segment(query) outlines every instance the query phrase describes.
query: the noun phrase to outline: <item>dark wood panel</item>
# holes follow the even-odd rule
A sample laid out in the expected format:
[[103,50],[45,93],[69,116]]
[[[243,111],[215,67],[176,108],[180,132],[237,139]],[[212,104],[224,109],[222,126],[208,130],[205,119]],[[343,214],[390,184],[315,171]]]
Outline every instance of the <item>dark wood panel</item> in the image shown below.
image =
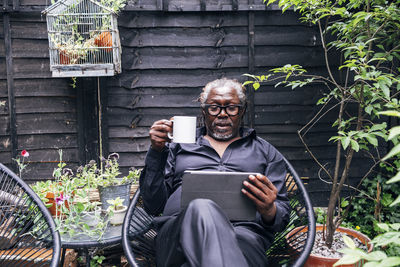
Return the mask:
[[[122,168],[125,167],[143,167],[146,154],[146,152],[141,152],[139,153],[119,153],[120,155],[119,163]],[[110,149],[110,152],[119,152],[117,151],[111,151]]]
[[181,47],[148,47],[135,49],[131,48],[123,49],[123,59],[122,63],[124,69],[197,69],[204,68],[208,69],[236,67],[247,67],[248,63],[247,51],[247,47],[223,47],[219,48]]
[[[141,0],[130,2],[125,8],[125,10],[135,10],[139,11],[150,10],[159,10],[177,12],[187,12],[198,11],[202,10],[202,4],[197,0],[196,1],[190,0],[186,1],[174,0],[166,2],[163,6],[158,6],[156,0],[147,1]],[[277,4],[269,5],[271,6],[266,7],[263,1],[259,0],[254,1],[250,6],[247,0],[234,1],[228,0],[224,0],[222,1],[206,1],[203,7],[203,10],[208,11],[238,11],[261,10],[280,10]]]
[[10,128],[9,116],[7,115],[0,115],[0,136],[7,135],[11,134],[10,133],[10,131],[9,126]]
[[[49,58],[49,44],[47,39],[33,40],[35,39],[13,39],[12,43],[13,53],[13,57],[16,58],[25,58],[23,57],[32,58]],[[1,52],[1,45],[0,47],[0,54]]]
[[[8,152],[6,151],[11,152],[11,141],[9,137],[7,136],[0,136],[0,151],[6,152]],[[1,159],[0,161],[1,163]]]
[[[12,156],[11,151],[6,151],[2,149],[0,151],[0,162],[3,164],[8,165],[12,163]],[[1,144],[0,146],[1,148]],[[9,167],[11,167],[10,165]]]
[[75,114],[69,113],[50,113],[48,114],[17,114],[17,126],[18,134],[39,134],[62,133],[66,134],[71,133],[77,133],[77,127],[76,118]]
[[7,76],[6,75],[6,62],[5,58],[0,58],[0,79],[2,80],[6,80]]
[[50,79],[20,79],[15,81],[15,93],[16,97],[25,96],[29,96],[33,97],[38,96],[64,96],[70,98],[76,98],[77,89],[71,87],[72,81],[70,78],[52,78]]
[[[29,164],[32,163],[38,163],[42,162],[47,163],[58,162],[59,160],[58,148],[56,147],[57,148],[42,149],[32,150],[30,151],[30,155],[26,162]],[[62,156],[64,161],[67,163],[70,162],[77,162],[78,157],[76,148],[63,148],[62,150],[63,154]]]
[[11,23],[11,33],[14,40],[14,38],[23,39],[47,39],[48,37],[46,21],[45,19],[42,21],[38,21],[34,23],[29,22],[22,22],[18,21]]
[[[37,181],[46,180],[53,180],[52,174],[54,169],[57,168],[57,159],[51,162],[30,162],[28,166],[27,167],[27,171],[23,174],[22,178],[28,183],[33,183]],[[78,166],[78,163],[73,161],[66,161],[67,167],[72,169],[74,174]],[[72,154],[71,157],[73,156]]]
[[147,152],[150,146],[150,139],[148,138],[143,138],[123,139],[119,138],[117,139],[113,138],[109,140],[109,150],[111,151],[126,152],[133,152],[131,153],[140,152]]
[[[168,47],[135,48],[123,49],[123,59],[122,64],[124,69],[202,69],[200,68],[209,69],[228,68],[239,67],[243,68],[248,66],[248,51],[247,47],[198,48]],[[257,47],[255,51],[256,57],[255,65],[259,67],[268,66],[280,66],[295,62],[304,62],[303,67],[316,66],[322,66],[324,63],[324,58],[321,50],[309,47],[278,46]]]
[[[286,87],[284,88],[276,88],[272,86],[268,86],[263,88],[262,90],[257,90],[255,94],[254,105],[288,105],[292,104],[297,105],[311,105],[315,104],[320,97],[319,92],[319,88],[315,86],[311,86],[299,88],[295,90]],[[250,87],[249,90],[253,90]]]
[[163,94],[159,95],[156,94],[152,95],[114,95],[109,97],[109,107],[121,107],[131,109],[143,108],[156,107],[165,107],[167,102],[169,107],[198,107],[201,105],[197,101],[198,95],[181,95]]
[[[257,132],[261,134],[264,133],[296,133],[304,126],[302,125],[295,125],[287,124],[289,125],[276,124],[272,124],[270,125],[258,125],[256,128]],[[332,127],[332,123],[318,123],[317,125],[309,130],[309,132],[314,133],[314,132],[319,133],[327,133],[325,132],[331,133],[335,131]]]
[[199,95],[201,92],[203,86],[204,88],[204,83],[202,86],[194,87],[179,87],[175,88],[163,87],[138,87],[133,89],[129,88],[119,87],[111,84],[108,86],[109,90],[109,95],[112,96],[123,95],[121,96],[132,95],[138,95],[142,96],[149,95],[172,94],[189,95]]
[[[120,28],[121,36],[124,36],[121,41],[123,46],[138,47],[154,47],[163,46],[190,47],[194,46],[199,47],[245,46],[247,46],[248,42],[247,35],[247,27],[227,27],[219,29],[199,28],[162,28],[130,29]],[[279,27],[273,26],[257,26],[255,32],[255,45],[278,45],[313,46],[318,45],[318,35],[314,28],[302,26],[283,26]]]
[[[203,12],[200,17],[197,13],[164,13],[161,17],[159,12],[133,12],[125,11],[118,17],[118,26],[126,28],[143,28],[166,27],[195,27],[193,28],[204,27],[217,28],[231,26],[247,26],[248,22],[247,12],[241,12],[237,13],[233,16],[228,12]],[[255,11],[255,25],[276,25],[280,26],[285,25],[293,25],[298,26],[298,15],[290,11],[285,12],[283,15],[281,11],[268,11],[264,12],[260,11]]]
[[[263,138],[275,146],[284,147],[305,147],[296,133],[266,133],[264,134],[259,134],[259,136]],[[335,143],[331,142],[327,142],[332,135],[328,133],[308,133],[304,138],[306,142],[310,144],[311,147],[327,147],[332,146],[336,147]]]
[[9,107],[8,106],[9,102],[8,104],[8,98],[4,97],[0,97],[0,116],[8,116],[9,112],[8,111]]
[[67,112],[76,113],[76,103],[75,99],[73,99],[66,97],[17,97],[16,100],[16,107],[17,113],[21,114],[26,113],[34,113],[39,116],[40,113],[59,112]]
[[30,134],[26,135],[18,136],[18,143],[19,147],[29,150],[35,150],[55,148],[59,149],[72,148],[76,148],[78,147],[76,134],[66,134],[62,133],[60,134]]
[[209,47],[220,46],[230,46],[234,45],[239,46],[247,46],[247,35],[245,27],[234,27],[236,28],[222,29],[196,28],[160,28],[138,29],[121,29],[120,34],[125,37],[120,39],[123,46],[138,47],[150,46],[152,47],[163,46],[190,47],[191,46]]
[[139,109],[134,111],[118,108],[109,108],[107,116],[109,127],[119,126],[123,126],[132,128],[139,127],[148,127],[152,125],[155,121],[162,119],[168,119],[175,115],[180,115],[197,116],[200,112],[198,108],[168,108],[162,109],[158,108],[150,109]]
[[[324,67],[324,56],[321,48],[319,47],[316,48],[300,46],[259,46],[255,48],[255,67],[279,67],[288,64],[295,64],[300,63],[303,67],[307,68],[312,67]],[[334,66],[339,59],[331,61]]]
[[123,127],[113,126],[115,127],[109,128],[109,137],[110,139],[115,138],[128,138],[132,139],[144,137],[149,137],[149,127],[139,127],[133,128]]
[[0,96],[1,98],[5,98],[8,97],[7,82],[6,80],[0,80]]
[[21,78],[51,78],[50,65],[49,61],[48,59],[36,58],[15,58],[13,60],[14,72],[14,76],[16,79]]
[[246,69],[239,68],[237,69],[229,69],[210,71],[212,70],[152,70],[130,71],[125,71],[118,76],[111,79],[109,85],[114,86],[121,86],[125,88],[156,87],[172,88],[175,87],[203,87],[207,83],[216,79],[223,77],[235,78],[243,81],[245,78],[241,74],[247,73]]

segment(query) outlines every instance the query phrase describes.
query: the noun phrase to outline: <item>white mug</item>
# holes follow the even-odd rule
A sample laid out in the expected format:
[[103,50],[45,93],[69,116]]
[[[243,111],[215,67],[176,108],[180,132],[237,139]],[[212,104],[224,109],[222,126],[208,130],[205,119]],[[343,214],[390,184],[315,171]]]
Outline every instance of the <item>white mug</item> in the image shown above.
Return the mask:
[[196,117],[186,116],[174,116],[173,119],[173,134],[168,133],[168,137],[175,143],[195,143],[196,141]]

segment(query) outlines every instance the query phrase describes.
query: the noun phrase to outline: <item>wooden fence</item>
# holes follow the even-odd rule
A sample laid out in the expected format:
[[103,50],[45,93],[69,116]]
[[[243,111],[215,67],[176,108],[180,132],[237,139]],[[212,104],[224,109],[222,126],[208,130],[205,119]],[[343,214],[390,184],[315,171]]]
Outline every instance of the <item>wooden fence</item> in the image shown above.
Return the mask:
[[[29,181],[51,178],[51,173],[58,159],[58,148],[63,150],[63,160],[73,167],[98,157],[99,153],[118,152],[121,156],[120,164],[125,173],[130,166],[142,167],[149,144],[148,129],[155,120],[180,115],[199,115],[199,104],[195,101],[202,87],[211,80],[222,77],[235,78],[245,82],[244,73],[262,74],[268,69],[288,64],[299,64],[305,67],[312,73],[324,73],[324,59],[317,30],[313,27],[300,24],[296,15],[291,10],[283,14],[276,6],[266,8],[262,1],[222,0],[216,1],[194,0],[169,1],[163,0],[130,0],[118,20],[122,46],[122,74],[107,78],[78,78],[74,89],[71,79],[52,78],[49,69],[48,44],[45,19],[39,12],[49,5],[48,1],[16,0],[3,7],[0,31],[0,161],[9,165],[23,148],[30,152],[28,172],[22,177]],[[255,127],[259,135],[277,147],[293,164],[302,177],[306,177],[309,191],[315,204],[322,205],[328,197],[329,186],[318,179],[318,167],[309,156],[297,135],[297,131],[314,116],[317,110],[315,104],[324,88],[319,86],[308,86],[293,91],[288,88],[276,87],[270,82],[256,91],[248,88],[249,106],[246,121],[247,126]],[[324,161],[331,162],[334,158],[334,144],[327,142],[333,131],[330,126],[333,121],[333,115],[319,122],[305,138],[312,143],[311,149]],[[365,159],[357,158],[353,164],[361,167],[353,169],[351,182],[357,181],[362,174]],[[338,63],[339,57],[332,57],[333,63]]]

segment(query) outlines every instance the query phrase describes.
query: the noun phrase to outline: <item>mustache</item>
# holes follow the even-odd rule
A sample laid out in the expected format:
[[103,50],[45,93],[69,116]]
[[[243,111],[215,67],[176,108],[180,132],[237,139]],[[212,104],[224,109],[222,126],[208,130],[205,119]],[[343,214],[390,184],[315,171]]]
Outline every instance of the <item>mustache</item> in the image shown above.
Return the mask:
[[232,127],[233,125],[233,123],[229,121],[225,120],[216,120],[212,122],[212,127],[214,127],[218,125],[219,126],[228,126]]

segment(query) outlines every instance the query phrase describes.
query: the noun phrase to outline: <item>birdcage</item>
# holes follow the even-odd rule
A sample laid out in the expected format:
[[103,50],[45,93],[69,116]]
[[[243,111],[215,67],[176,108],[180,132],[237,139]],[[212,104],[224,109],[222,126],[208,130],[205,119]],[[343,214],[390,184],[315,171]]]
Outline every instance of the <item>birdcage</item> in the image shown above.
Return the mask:
[[113,10],[105,6],[94,0],[60,0],[43,11],[42,13],[46,15],[49,44],[50,68],[53,77],[105,76],[112,76],[117,73],[121,73],[121,48],[119,34],[117,26],[117,17]]

